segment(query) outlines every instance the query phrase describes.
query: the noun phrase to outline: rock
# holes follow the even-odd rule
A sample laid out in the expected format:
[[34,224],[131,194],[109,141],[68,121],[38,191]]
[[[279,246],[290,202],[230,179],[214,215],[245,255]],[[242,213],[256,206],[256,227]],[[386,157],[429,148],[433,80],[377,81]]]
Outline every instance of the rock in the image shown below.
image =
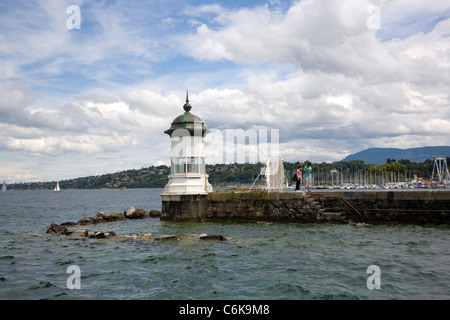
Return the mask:
[[105,238],[116,238],[118,237],[116,233],[112,231],[108,231],[110,232],[104,232]]
[[102,212],[98,212],[96,215],[97,217],[102,219],[105,220],[106,220],[107,216],[107,214],[105,212],[101,211]]
[[117,236],[114,231],[104,232],[99,231],[95,231],[87,237],[97,239],[112,238],[117,237]]
[[97,231],[95,231],[91,234],[87,236],[90,238],[97,238],[97,239],[101,238],[105,238],[105,236],[103,232]]
[[72,238],[79,238],[88,237],[89,235],[87,230],[83,230],[85,231],[79,231],[67,232],[66,235],[67,237]]
[[72,226],[77,224],[74,222],[63,222],[65,223],[61,223],[60,226]]
[[178,238],[175,236],[164,236],[162,237],[157,237],[153,239],[156,241],[178,241]]
[[200,236],[201,241],[202,240],[211,241],[223,241],[227,240],[226,238],[221,235],[207,235],[205,236]]
[[68,232],[67,228],[64,227],[54,223],[52,223],[47,229],[46,233],[49,234],[64,234]]
[[77,224],[84,225],[96,224],[103,221],[101,220],[103,219],[96,217],[85,217],[81,219],[80,219]]
[[135,240],[142,241],[152,241],[156,239],[152,236],[152,234],[147,233],[145,234],[139,235],[134,238]]
[[125,216],[125,217],[129,219],[141,219],[150,217],[149,213],[148,211],[143,209],[139,209],[133,206],[123,212]]
[[124,214],[126,218],[131,219],[137,218],[136,209],[137,208],[133,206],[131,207],[126,210],[125,210]]
[[149,218],[150,216],[148,211],[143,209],[139,209],[137,208],[135,212],[136,217],[139,218],[143,219],[144,218]]
[[152,209],[151,211],[150,209],[149,216],[153,218],[160,217],[161,217],[161,211]]
[[135,214],[136,209],[137,208],[133,206],[129,208],[124,211],[125,217],[129,218],[131,216]]
[[103,217],[104,220],[109,221],[114,221],[125,220],[125,216],[124,213],[117,211],[113,211]]

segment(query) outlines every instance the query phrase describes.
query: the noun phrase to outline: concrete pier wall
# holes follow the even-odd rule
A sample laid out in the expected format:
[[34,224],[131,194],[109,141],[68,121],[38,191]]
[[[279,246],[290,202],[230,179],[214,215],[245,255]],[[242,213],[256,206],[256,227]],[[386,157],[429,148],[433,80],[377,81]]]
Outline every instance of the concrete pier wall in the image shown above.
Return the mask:
[[161,220],[178,221],[205,221],[205,215],[207,211],[207,200],[206,202],[207,195],[173,195],[161,194],[162,200]]
[[276,221],[302,221],[307,222],[315,220],[318,210],[314,206],[313,199],[309,199],[301,193],[289,192],[270,192],[257,190],[249,192],[213,192],[208,194],[205,219],[210,220],[222,220],[245,221],[253,220]]
[[406,191],[317,191],[308,193],[300,192],[269,192],[260,190],[250,191],[217,191],[201,196],[172,196],[163,198],[161,219],[173,221],[268,221],[314,223],[380,223],[443,224],[450,224],[450,191],[432,190]]
[[357,221],[373,223],[383,223],[446,224],[450,224],[450,191],[438,190],[409,190],[407,191],[353,191],[331,192],[320,192],[315,195],[317,200],[326,212],[342,212],[347,218],[353,221]]

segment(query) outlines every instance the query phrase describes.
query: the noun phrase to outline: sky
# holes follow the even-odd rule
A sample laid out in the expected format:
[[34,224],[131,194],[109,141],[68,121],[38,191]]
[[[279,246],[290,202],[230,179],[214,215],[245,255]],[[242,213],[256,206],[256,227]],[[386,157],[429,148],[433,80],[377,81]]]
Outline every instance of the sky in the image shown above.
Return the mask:
[[[285,161],[333,162],[341,160],[350,154],[374,147],[406,148],[450,145],[450,2],[446,0],[322,0],[210,1],[192,0],[162,1],[1,0],[0,5],[0,179],[8,183],[59,180],[95,175],[170,163],[170,138],[164,132],[178,115],[182,114],[187,89],[193,113],[201,118],[212,132],[205,140],[206,163],[235,162],[218,152],[214,141],[228,130],[257,133],[259,138],[266,132],[276,132],[279,153]],[[243,150],[236,139],[235,148]]]

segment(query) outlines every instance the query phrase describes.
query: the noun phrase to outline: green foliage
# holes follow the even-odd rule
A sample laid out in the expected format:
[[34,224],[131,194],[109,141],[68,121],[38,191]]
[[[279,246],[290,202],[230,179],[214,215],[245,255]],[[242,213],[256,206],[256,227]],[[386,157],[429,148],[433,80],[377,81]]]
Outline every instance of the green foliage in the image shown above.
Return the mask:
[[393,173],[399,173],[404,176],[406,176],[407,172],[407,166],[403,164],[396,162],[391,162],[393,161],[378,165],[372,166],[369,168],[369,172],[372,173],[379,174],[395,172]]
[[[168,166],[147,167],[138,170],[134,169],[125,171],[101,175],[84,177],[73,179],[59,181],[61,189],[88,189],[111,188],[119,188],[123,187],[130,188],[155,188],[164,187],[168,180],[168,175],[170,170]],[[22,190],[45,189],[53,189],[56,183],[55,181],[51,182],[27,183],[14,184],[10,185],[8,189]]]

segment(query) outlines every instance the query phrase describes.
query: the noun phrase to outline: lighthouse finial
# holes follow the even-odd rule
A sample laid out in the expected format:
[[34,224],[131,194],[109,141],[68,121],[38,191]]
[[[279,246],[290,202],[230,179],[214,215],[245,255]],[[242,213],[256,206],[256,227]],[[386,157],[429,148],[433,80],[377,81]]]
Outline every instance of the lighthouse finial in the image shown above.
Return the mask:
[[188,94],[188,89],[186,92],[186,102],[183,107],[186,112],[189,112],[190,111],[192,107],[189,103]]

